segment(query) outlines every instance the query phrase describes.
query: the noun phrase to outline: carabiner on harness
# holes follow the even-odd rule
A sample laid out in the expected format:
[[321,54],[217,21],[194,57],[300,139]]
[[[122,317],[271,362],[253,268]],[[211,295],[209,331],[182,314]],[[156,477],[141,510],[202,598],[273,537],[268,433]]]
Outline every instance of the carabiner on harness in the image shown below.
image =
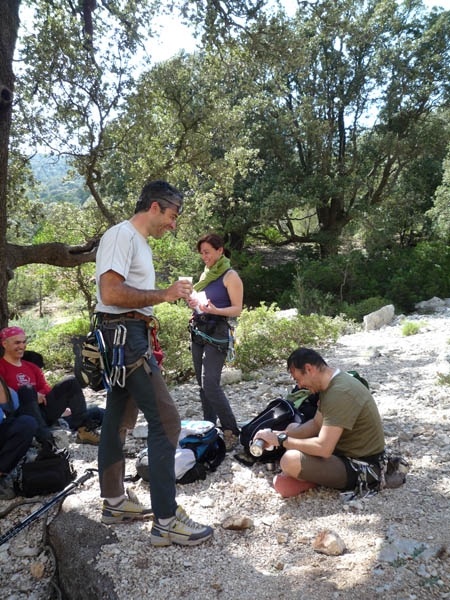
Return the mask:
[[100,369],[102,374],[103,383],[106,390],[109,391],[112,385],[107,357],[106,352],[106,348],[102,332],[98,329],[95,329],[94,333],[96,338],[99,350]]
[[111,378],[112,385],[118,385],[123,388],[125,385],[126,376],[125,355],[124,349],[127,335],[127,330],[124,324],[117,324],[115,330],[114,334],[112,355]]

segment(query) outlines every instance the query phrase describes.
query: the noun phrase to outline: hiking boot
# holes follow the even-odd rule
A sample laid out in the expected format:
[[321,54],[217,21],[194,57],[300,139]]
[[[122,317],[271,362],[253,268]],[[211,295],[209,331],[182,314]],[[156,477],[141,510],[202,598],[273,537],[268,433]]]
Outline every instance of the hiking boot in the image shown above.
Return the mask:
[[136,496],[127,491],[128,498],[124,499],[114,506],[108,503],[106,499],[103,502],[101,521],[106,524],[112,524],[136,520],[140,520],[151,519],[153,515],[153,510],[140,504]]
[[168,524],[163,525],[156,520],[154,521],[151,532],[151,544],[154,546],[167,546],[172,544],[187,545],[197,545],[211,538],[213,534],[213,530],[211,527],[199,524],[190,519],[182,507],[178,506],[175,515]]
[[238,443],[239,439],[239,436],[235,434],[230,430],[225,430],[223,431],[223,435],[226,451],[227,452],[228,452],[234,449]]
[[16,494],[14,488],[13,478],[10,474],[0,475],[0,500],[11,500],[15,498]]
[[85,426],[81,426],[78,430],[76,441],[83,444],[98,445],[100,440],[100,436],[96,431]]

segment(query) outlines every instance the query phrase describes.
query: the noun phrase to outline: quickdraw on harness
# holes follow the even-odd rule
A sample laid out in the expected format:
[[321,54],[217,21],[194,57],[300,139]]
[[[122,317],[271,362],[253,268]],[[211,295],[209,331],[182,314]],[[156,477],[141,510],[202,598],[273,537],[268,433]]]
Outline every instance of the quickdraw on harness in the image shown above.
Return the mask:
[[368,497],[374,495],[384,487],[384,475],[385,471],[384,462],[384,455],[381,455],[378,462],[379,469],[379,473],[374,469],[375,465],[362,460],[347,458],[348,462],[351,467],[357,474],[357,482],[355,490],[347,491],[342,493],[346,501],[354,500],[358,496],[362,498]]
[[[146,371],[150,373],[151,371],[147,361],[153,354],[160,368],[164,355],[158,340],[157,334],[159,329],[159,321],[153,316],[147,316],[135,311],[115,315],[102,315],[102,319],[110,332],[110,344],[111,366],[109,371],[110,379],[110,386],[118,385],[120,387],[125,387],[126,378],[138,368],[142,365]],[[127,340],[127,332],[126,321],[136,319],[145,321],[148,332],[148,351],[136,361],[132,363],[126,363],[126,357],[125,348]]]
[[115,329],[113,343],[111,370],[111,385],[118,385],[121,387],[125,386],[126,375],[125,356],[125,345],[127,334],[127,328],[122,324],[117,324]]
[[[380,477],[371,464],[364,461],[354,459],[350,459],[350,464],[357,473],[358,475],[358,483],[357,481],[359,495],[363,497],[375,494],[378,491],[380,482]],[[371,476],[374,482],[370,483],[369,478]]]

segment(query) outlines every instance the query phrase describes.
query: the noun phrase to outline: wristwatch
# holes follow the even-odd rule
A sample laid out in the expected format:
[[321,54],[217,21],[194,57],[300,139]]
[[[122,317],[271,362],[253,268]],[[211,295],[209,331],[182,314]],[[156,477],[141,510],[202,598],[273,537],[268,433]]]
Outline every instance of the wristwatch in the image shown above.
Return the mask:
[[279,446],[282,448],[284,447],[284,443],[288,437],[289,436],[285,433],[281,433],[277,435],[277,438]]

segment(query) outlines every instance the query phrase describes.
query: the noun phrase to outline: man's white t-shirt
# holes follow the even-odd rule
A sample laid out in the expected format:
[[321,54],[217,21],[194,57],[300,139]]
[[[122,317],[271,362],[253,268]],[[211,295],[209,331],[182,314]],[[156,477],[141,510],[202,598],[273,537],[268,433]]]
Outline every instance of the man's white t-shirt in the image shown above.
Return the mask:
[[[106,231],[101,239],[97,253],[96,260],[97,301],[96,311],[117,314],[135,310],[135,308],[102,304],[99,283],[101,275],[111,270],[124,277],[126,284],[137,289],[148,290],[155,290],[155,273],[153,264],[152,251],[147,242],[146,238],[139,233],[129,221],[124,221]],[[153,308],[149,306],[138,309],[142,314],[149,315],[153,314]]]

